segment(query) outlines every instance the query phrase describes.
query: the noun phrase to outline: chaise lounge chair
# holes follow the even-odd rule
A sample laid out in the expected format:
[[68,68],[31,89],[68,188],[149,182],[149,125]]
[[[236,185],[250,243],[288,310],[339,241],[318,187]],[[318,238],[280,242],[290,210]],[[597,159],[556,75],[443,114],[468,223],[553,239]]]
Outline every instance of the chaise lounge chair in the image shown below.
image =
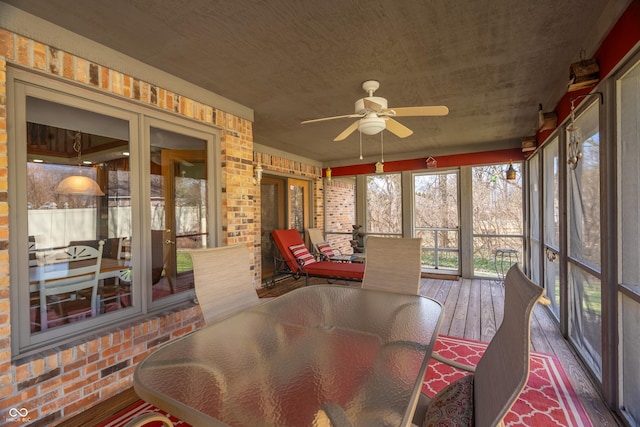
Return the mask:
[[354,281],[362,281],[365,265],[357,263],[344,263],[328,261],[318,261],[312,256],[306,247],[299,233],[296,229],[290,229],[286,230],[274,230],[271,235],[278,250],[279,254],[274,253],[274,276],[277,274],[289,274],[297,278],[305,275],[306,286],[310,277],[322,277],[328,279],[336,279]]

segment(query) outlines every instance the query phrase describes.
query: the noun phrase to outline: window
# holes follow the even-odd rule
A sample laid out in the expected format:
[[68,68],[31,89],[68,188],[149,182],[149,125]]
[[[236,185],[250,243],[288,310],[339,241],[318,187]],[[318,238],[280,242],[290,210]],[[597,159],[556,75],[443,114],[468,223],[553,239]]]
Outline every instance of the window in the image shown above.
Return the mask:
[[402,195],[401,174],[397,173],[393,174],[387,174],[371,175],[366,177],[366,207],[367,217],[366,231],[367,235],[391,235],[402,236],[403,231],[402,224]]
[[504,272],[510,267],[506,264],[510,261],[516,262],[514,257],[505,261],[496,260],[496,249],[509,249],[517,251],[519,260],[521,260],[523,251],[523,219],[522,172],[519,164],[514,163],[513,166],[516,171],[516,180],[506,180],[505,172],[507,165],[491,165],[472,167],[473,240],[473,268],[475,276],[497,276],[497,271]]
[[214,242],[211,230],[216,221],[212,207],[217,197],[212,185],[214,149],[214,135],[202,126],[163,116],[153,117],[134,111],[132,105],[16,71],[11,74],[14,136],[11,140],[10,198],[11,256],[11,302],[20,308],[12,311],[13,355],[42,349],[109,325],[193,298],[192,268],[186,249],[205,247]]
[[560,319],[560,197],[559,193],[560,183],[559,142],[559,137],[556,136],[543,147],[542,155],[543,161],[543,177],[542,181],[543,199],[543,246],[544,250],[543,279],[544,286],[551,301],[551,310],[556,318]]
[[619,200],[619,247],[621,271],[620,302],[620,327],[619,346],[620,358],[619,381],[621,385],[620,407],[629,424],[634,425],[640,424],[640,376],[628,374],[640,372],[640,360],[638,353],[640,346],[640,335],[637,328],[640,323],[640,244],[640,198],[638,193],[640,154],[639,144],[640,138],[640,62],[636,64],[624,74],[617,83],[618,107],[618,126]]
[[597,101],[590,104],[575,120],[575,125],[580,129],[582,158],[572,167],[567,168],[567,190],[568,248],[569,334],[572,341],[597,376],[601,378],[601,342],[602,304],[600,275],[601,271],[600,226],[600,167],[599,104]]
[[542,285],[542,281],[540,276],[541,268],[541,223],[540,216],[541,211],[540,170],[540,162],[541,154],[536,152],[529,161],[529,220],[530,252],[530,272],[531,280],[537,284]]
[[422,238],[422,264],[424,268],[431,269],[446,270],[450,273],[458,274],[460,269],[459,234],[458,171],[453,171],[415,174],[413,178],[413,199],[414,225],[413,236]]

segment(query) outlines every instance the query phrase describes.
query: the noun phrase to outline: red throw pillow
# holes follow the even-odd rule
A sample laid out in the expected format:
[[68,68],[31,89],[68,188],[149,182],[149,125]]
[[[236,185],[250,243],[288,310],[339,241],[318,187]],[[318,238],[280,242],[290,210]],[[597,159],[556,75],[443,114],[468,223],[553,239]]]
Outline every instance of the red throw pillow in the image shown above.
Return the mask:
[[289,247],[289,248],[296,259],[303,266],[316,262],[315,258],[312,256],[304,244],[294,245]]
[[333,250],[330,243],[326,242],[321,242],[316,245],[316,246],[320,252],[321,253],[329,258],[331,258],[335,256],[336,255]]

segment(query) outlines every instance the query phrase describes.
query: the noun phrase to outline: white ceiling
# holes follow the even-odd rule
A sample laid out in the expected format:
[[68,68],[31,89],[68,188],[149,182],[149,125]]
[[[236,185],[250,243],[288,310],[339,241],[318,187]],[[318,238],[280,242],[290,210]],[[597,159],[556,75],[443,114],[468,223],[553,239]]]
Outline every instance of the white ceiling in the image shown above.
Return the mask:
[[[403,140],[385,131],[384,159],[423,157],[519,146],[521,138],[535,133],[539,103],[550,111],[566,91],[571,63],[579,60],[582,49],[589,58],[629,1],[625,0],[466,0],[448,1],[426,0],[334,0],[310,1],[270,0],[266,1],[244,0],[216,1],[208,0],[3,0],[16,7],[254,110],[254,142],[332,165],[359,163],[357,131],[341,143],[331,140],[352,122],[352,118],[302,125],[301,120],[352,113],[355,100],[364,96],[361,83],[372,78],[382,83],[375,95],[387,98],[390,107],[446,104],[451,111],[447,117],[397,118],[415,133]],[[380,155],[379,137],[365,137],[364,146],[365,161],[375,161]]]

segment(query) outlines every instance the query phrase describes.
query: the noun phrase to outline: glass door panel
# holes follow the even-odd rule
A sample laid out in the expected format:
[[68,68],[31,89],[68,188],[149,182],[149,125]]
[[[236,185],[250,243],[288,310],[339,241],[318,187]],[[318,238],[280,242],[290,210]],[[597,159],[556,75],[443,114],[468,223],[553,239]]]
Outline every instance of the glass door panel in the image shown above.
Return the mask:
[[541,156],[539,153],[533,155],[530,160],[528,169],[529,173],[529,180],[528,184],[529,190],[529,226],[530,246],[529,250],[530,258],[530,277],[533,282],[539,285],[543,284],[541,276],[542,267],[540,258],[541,242],[541,206],[540,199],[541,195],[540,176],[540,160]]
[[543,203],[542,209],[543,221],[543,244],[545,259],[543,266],[544,270],[544,286],[551,301],[551,310],[556,318],[560,319],[560,294],[559,279],[560,233],[559,178],[559,138],[555,138],[543,148],[543,176],[542,181]]
[[282,178],[267,177],[263,177],[261,181],[261,249],[262,279],[265,280],[273,276],[274,270],[274,265],[273,261],[274,253],[274,246],[270,237],[272,230],[285,228],[285,196],[286,180]]
[[601,334],[602,313],[601,308],[601,284],[598,278],[576,266],[569,264],[569,288],[571,293],[569,297],[570,305],[570,338],[577,347],[598,378],[601,378],[602,349]]
[[191,260],[186,250],[206,247],[208,234],[207,205],[206,141],[165,130],[151,127],[151,199],[152,209],[151,228],[152,248],[151,263],[152,297],[154,301],[171,295],[193,289],[193,277]]
[[310,201],[309,181],[290,179],[288,181],[289,190],[288,205],[288,228],[293,229],[297,229],[303,238],[304,239],[305,232],[305,227],[309,227],[310,221]]
[[311,227],[311,212],[310,181],[290,178],[281,178],[264,176],[261,182],[261,240],[262,282],[266,282],[273,277],[274,271],[273,259],[275,249],[270,238],[271,232],[276,229],[296,229],[304,240],[305,236],[305,228]]
[[601,272],[600,221],[600,164],[599,131],[599,109],[598,102],[594,102],[572,124],[580,130],[581,149],[582,155],[577,162],[568,167],[567,191],[569,276],[569,298],[568,302],[570,338],[599,379],[601,375],[601,295],[600,276]]
[[640,181],[640,171],[638,167],[640,163],[640,119],[640,62],[638,62],[618,81],[618,160],[620,167],[618,177],[620,196],[618,213],[620,242],[621,274],[619,287],[620,303],[619,350],[621,363],[618,380],[621,385],[621,395],[619,406],[630,425],[640,424],[640,368],[640,335],[637,330],[640,323],[640,246],[640,196],[637,185]]

